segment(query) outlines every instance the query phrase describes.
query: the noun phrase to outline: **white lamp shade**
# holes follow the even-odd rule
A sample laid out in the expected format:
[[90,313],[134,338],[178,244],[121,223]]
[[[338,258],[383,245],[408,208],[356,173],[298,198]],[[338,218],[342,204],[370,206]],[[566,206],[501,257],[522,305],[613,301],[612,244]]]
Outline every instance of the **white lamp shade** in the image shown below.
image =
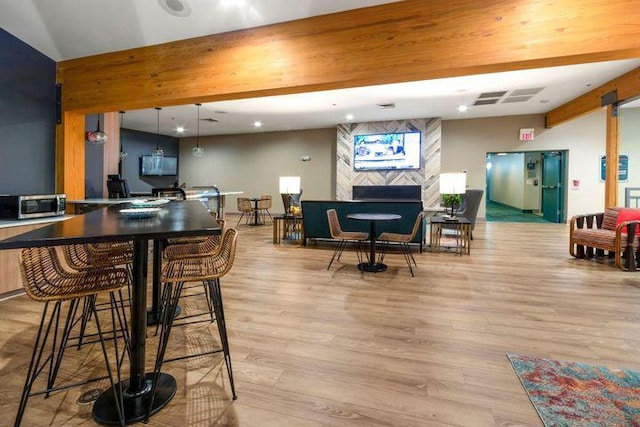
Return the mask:
[[466,173],[444,173],[440,175],[440,194],[464,194],[466,191]]
[[279,178],[279,192],[282,194],[300,194],[300,188],[301,178],[293,176],[285,176]]

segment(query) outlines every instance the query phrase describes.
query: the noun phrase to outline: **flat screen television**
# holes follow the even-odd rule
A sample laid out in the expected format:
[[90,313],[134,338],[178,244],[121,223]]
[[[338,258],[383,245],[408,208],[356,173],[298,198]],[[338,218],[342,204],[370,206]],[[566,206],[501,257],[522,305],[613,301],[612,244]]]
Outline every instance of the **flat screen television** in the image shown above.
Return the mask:
[[170,156],[156,157],[149,155],[144,155],[140,157],[140,176],[177,176],[178,172],[178,158]]
[[421,132],[397,132],[395,133],[387,133],[356,135],[354,137],[354,170],[358,171],[375,170],[418,170],[421,166]]

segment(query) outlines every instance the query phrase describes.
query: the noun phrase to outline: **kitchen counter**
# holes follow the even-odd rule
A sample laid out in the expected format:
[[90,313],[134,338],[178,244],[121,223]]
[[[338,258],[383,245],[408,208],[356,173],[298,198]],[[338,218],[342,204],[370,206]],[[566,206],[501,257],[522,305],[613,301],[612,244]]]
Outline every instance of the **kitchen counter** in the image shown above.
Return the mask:
[[45,224],[47,223],[67,220],[75,215],[65,215],[61,216],[56,216],[39,218],[18,220],[16,219],[0,219],[0,229],[5,228],[21,226],[25,226]]

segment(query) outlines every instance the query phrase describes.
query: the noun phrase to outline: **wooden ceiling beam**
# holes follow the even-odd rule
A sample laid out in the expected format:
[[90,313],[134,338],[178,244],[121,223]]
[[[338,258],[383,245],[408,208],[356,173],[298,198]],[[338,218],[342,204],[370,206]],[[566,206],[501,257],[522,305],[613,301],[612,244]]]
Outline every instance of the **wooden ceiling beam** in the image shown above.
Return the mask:
[[58,77],[63,87],[63,109],[93,113],[304,92],[534,68],[640,57],[640,0],[622,0],[607,2],[600,0],[471,0],[445,1],[406,0],[398,2],[244,30],[59,62]]
[[603,108],[601,99],[604,95],[617,90],[617,100],[621,101],[640,96],[640,68],[637,68],[592,90],[587,93],[568,102],[550,111],[546,115],[546,127],[550,128],[574,119],[591,113],[599,110]]

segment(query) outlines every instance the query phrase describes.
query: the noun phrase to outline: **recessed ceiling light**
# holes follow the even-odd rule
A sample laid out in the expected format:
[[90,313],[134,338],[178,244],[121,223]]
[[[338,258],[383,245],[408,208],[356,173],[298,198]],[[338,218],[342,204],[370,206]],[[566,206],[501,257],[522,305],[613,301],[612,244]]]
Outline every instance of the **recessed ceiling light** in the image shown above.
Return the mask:
[[176,132],[179,133],[183,133],[185,132],[185,128],[183,126],[180,126],[176,127]]
[[158,0],[158,2],[163,9],[168,13],[175,16],[181,17],[185,17],[190,15],[191,11],[190,5],[184,0]]
[[258,128],[262,126],[262,122],[260,121],[255,121],[253,125]]
[[457,110],[460,112],[466,112],[468,109],[469,108],[465,105],[461,105],[457,107]]
[[346,116],[346,120],[348,121],[352,121],[354,119],[354,115],[352,114],[347,114]]

